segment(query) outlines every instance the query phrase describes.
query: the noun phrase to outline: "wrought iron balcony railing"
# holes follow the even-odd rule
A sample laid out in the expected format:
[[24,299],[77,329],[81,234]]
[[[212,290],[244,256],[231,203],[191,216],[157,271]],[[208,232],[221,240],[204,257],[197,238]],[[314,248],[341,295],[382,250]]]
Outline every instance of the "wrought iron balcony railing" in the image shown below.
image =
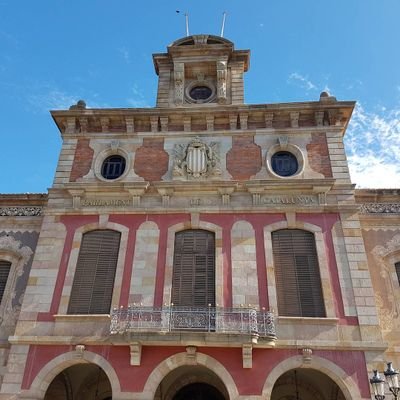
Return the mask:
[[187,331],[210,332],[232,334],[246,334],[255,335],[272,339],[276,338],[274,319],[273,314],[267,311],[258,311],[252,308],[215,308],[211,307],[205,308],[180,307],[174,306],[159,308],[140,306],[134,306],[126,308],[116,308],[112,311],[111,318],[110,333],[114,334],[130,332],[172,332]]

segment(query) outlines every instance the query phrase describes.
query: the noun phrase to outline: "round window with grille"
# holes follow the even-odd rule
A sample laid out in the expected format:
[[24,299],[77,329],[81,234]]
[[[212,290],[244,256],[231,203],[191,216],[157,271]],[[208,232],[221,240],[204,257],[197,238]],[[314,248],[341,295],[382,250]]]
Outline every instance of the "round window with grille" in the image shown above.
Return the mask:
[[271,161],[272,167],[273,172],[280,176],[285,177],[291,176],[296,174],[298,170],[298,161],[296,157],[292,153],[285,151],[280,151],[272,155]]
[[190,90],[189,94],[192,99],[198,101],[204,101],[210,98],[212,94],[212,90],[210,87],[203,85],[199,86],[195,86]]
[[126,162],[125,158],[119,155],[111,155],[104,160],[102,165],[101,172],[102,177],[106,179],[113,180],[119,178],[125,171],[126,166]]

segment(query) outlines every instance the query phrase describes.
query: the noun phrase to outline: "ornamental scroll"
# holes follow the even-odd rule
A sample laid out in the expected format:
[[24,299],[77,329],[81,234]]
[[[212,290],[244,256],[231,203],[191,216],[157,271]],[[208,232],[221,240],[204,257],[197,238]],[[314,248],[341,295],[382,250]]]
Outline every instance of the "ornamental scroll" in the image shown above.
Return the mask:
[[221,175],[221,171],[219,167],[219,143],[213,142],[207,144],[197,137],[188,144],[176,144],[174,148],[174,156],[173,179],[199,179],[209,177],[218,177]]

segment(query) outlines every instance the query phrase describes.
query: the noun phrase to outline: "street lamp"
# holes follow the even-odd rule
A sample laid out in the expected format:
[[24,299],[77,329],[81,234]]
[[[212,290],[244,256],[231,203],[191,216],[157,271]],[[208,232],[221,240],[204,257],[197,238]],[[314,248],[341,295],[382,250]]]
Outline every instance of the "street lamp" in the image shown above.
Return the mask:
[[400,391],[399,382],[399,372],[393,368],[392,363],[393,362],[388,362],[387,364],[387,368],[384,372],[384,375],[388,384],[389,388],[389,389],[393,395],[395,400],[397,400],[399,391]]
[[[399,380],[398,378],[399,372],[392,367],[392,362],[387,362],[387,368],[383,373],[385,377],[390,391],[393,395],[395,400],[397,400],[400,389],[399,384]],[[385,379],[382,378],[377,370],[373,370],[373,375],[370,381],[373,391],[374,396],[376,400],[385,400],[385,390],[384,385]]]
[[373,391],[375,399],[378,400],[384,400],[385,398],[384,391],[385,393],[384,386],[384,379],[382,378],[377,370],[373,370],[373,375],[370,381]]

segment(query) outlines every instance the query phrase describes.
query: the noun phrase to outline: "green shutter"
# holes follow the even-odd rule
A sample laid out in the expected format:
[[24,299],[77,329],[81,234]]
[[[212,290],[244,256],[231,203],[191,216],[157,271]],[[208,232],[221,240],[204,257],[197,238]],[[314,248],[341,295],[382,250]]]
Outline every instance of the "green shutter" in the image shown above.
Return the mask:
[[84,234],[83,236],[72,287],[68,310],[68,314],[108,314],[110,311],[120,242],[120,233],[112,230],[95,230]]

